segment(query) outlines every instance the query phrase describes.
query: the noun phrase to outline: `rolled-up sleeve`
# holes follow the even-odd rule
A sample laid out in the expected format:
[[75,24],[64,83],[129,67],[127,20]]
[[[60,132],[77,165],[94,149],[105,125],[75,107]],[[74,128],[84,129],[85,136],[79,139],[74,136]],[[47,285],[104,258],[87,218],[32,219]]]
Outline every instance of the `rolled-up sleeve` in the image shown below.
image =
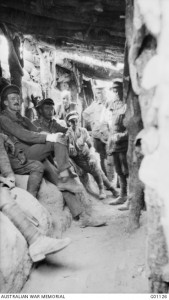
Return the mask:
[[57,132],[55,133],[59,132],[62,133],[66,133],[68,129],[68,128],[63,126],[56,122],[54,122],[53,125],[52,132]]
[[0,174],[1,172],[2,176],[7,177],[14,174],[13,170],[12,170],[11,166],[7,153],[5,149],[4,143],[6,139],[6,136],[2,134],[0,134]]
[[14,136],[20,140],[28,144],[37,144],[42,143],[42,144],[46,142],[46,134],[42,134],[37,132],[30,131],[22,127],[22,126],[11,120],[8,117],[4,116],[0,116],[0,125],[2,129],[5,134]]

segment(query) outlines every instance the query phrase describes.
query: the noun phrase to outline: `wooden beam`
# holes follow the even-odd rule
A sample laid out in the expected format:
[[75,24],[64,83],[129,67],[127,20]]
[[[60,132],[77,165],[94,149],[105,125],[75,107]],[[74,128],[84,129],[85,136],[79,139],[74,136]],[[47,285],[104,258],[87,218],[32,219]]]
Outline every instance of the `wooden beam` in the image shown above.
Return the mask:
[[75,62],[75,65],[81,73],[90,78],[104,80],[111,80],[118,77],[119,78],[123,77],[122,76],[122,73],[119,71],[115,69],[114,70],[103,67],[91,65],[83,64],[84,63]]
[[[12,0],[1,0],[0,6],[1,5],[3,10],[3,8],[9,9],[8,13],[12,12],[13,13],[10,9],[12,9],[18,11],[25,12],[33,15],[42,16],[48,18],[53,19],[58,21],[58,26],[64,23],[65,27],[67,23],[71,22],[77,24],[89,24],[93,23],[94,26],[99,28],[103,27],[110,28],[114,28],[118,26],[120,32],[124,32],[124,20],[119,18],[120,17],[120,13],[119,13],[107,10],[106,12],[100,15],[94,14],[93,11],[90,15],[90,13],[81,13],[80,10],[72,8],[66,7],[58,6],[58,4],[54,6],[52,10],[50,10],[43,8],[40,10],[38,10],[36,4],[32,5],[31,6],[32,2],[24,2],[20,0],[20,1],[15,2]],[[120,12],[123,14],[124,14],[124,12]],[[60,20],[61,24],[59,22]]]
[[[1,21],[8,24],[13,27],[14,30],[27,34],[32,34],[41,37],[48,37],[54,40],[53,41],[60,40],[66,40],[68,41],[73,40],[78,41],[78,39],[75,35],[75,33],[81,31],[82,27],[77,27],[77,31],[73,26],[73,30],[69,25],[69,29],[58,28],[57,25],[53,19],[44,18],[35,16],[22,12],[18,13],[14,10],[10,15],[6,9],[1,9],[0,13],[0,17]],[[117,39],[112,37],[93,34],[85,39],[84,37],[87,30],[82,30],[82,38],[83,42],[101,45],[105,45],[106,44],[111,45],[115,45],[124,48],[124,38],[119,38]]]
[[25,35],[26,39],[27,37],[32,42],[36,44],[38,43],[40,47],[48,49],[50,49],[58,51],[58,53],[63,52],[61,53],[65,53],[65,58],[68,52],[69,53],[80,55],[78,56],[84,55],[88,57],[92,57],[101,61],[107,61],[115,64],[118,62],[122,62],[123,64],[124,58],[124,53],[123,49],[120,49],[112,46],[107,48],[102,46],[89,46],[83,43],[73,42],[66,42],[58,44],[56,43],[52,40],[49,41],[48,39],[44,38],[43,37],[38,39],[34,37],[29,35]]

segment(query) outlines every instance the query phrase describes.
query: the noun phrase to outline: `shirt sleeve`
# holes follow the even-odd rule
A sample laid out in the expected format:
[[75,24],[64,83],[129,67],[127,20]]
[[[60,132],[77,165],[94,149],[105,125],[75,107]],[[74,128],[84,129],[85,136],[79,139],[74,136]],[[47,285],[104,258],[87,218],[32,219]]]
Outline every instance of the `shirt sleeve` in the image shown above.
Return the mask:
[[4,136],[7,137],[5,135],[1,134],[0,135],[0,154],[1,152],[0,159],[0,174],[1,172],[2,176],[7,177],[11,175],[14,175],[14,173],[11,167],[11,165],[5,148],[4,143],[6,138],[4,139]]
[[90,142],[91,144],[91,138],[87,130],[85,129],[87,128],[82,128],[83,139],[85,143],[86,143]]
[[37,126],[32,122],[31,122],[29,118],[25,117],[23,117],[25,122],[26,122],[27,125],[29,130],[31,131],[38,132],[39,132],[38,127],[39,126]]
[[46,134],[41,134],[37,132],[30,131],[24,128],[20,125],[15,122],[14,122],[7,117],[5,116],[1,116],[0,119],[0,124],[5,134],[14,136],[20,140],[26,143],[35,144],[42,143],[42,144],[46,142]]
[[62,133],[66,133],[68,129],[67,127],[61,125],[56,121],[54,120],[53,124],[52,128],[53,126],[52,131],[54,133],[60,133],[58,132]]
[[94,105],[95,107],[94,103],[94,101],[90,106],[85,109],[82,114],[85,121],[90,122],[91,121],[91,117],[94,112]]

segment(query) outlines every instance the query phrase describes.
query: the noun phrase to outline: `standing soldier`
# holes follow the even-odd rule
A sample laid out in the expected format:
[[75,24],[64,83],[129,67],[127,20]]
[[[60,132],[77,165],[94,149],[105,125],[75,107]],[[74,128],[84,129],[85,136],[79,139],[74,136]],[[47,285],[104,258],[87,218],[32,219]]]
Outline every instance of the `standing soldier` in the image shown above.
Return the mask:
[[120,185],[120,194],[118,198],[110,203],[108,204],[114,205],[123,204],[127,199],[127,185],[128,169],[127,160],[128,138],[128,134],[123,122],[125,116],[126,108],[126,104],[123,103],[123,99],[122,82],[118,81],[114,81],[112,89],[114,94],[114,98],[110,107],[112,114],[110,129],[109,142],[108,140],[107,150],[108,154],[113,156],[114,163],[115,169],[119,177]]
[[107,157],[106,150],[106,144],[107,140],[105,139],[104,138],[104,134],[102,134],[103,128],[106,127],[104,131],[107,131],[108,111],[105,106],[106,99],[105,94],[104,88],[102,87],[97,87],[94,92],[95,96],[95,101],[88,107],[84,110],[83,114],[83,118],[90,126],[91,127],[94,146],[96,150],[99,154],[101,163],[101,167],[106,176],[107,176],[107,172],[105,164],[105,161]]
[[58,106],[56,111],[56,115],[60,120],[64,120],[66,123],[66,115],[71,111],[76,109],[76,103],[72,102],[71,99],[71,92],[67,90],[66,90],[61,93],[61,99],[62,103],[59,105]]

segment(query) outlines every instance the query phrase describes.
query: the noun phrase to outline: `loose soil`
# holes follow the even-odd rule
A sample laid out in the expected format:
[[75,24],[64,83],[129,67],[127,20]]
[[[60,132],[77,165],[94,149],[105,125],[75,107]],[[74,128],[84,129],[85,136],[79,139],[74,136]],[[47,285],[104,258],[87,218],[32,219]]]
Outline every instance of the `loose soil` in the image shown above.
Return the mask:
[[141,227],[131,234],[127,229],[128,219],[128,211],[122,212],[118,210],[118,206],[114,207],[109,205],[107,199],[102,202],[98,202],[95,209],[101,212],[107,216],[108,222],[107,226],[99,227],[94,227],[80,228],[78,222],[73,221],[71,227],[64,233],[63,237],[67,236],[72,239],[72,243],[65,249],[57,254],[48,256],[48,260],[37,264],[32,272],[28,281],[22,291],[22,293],[77,293],[148,293],[148,284],[146,264],[146,212],[143,212],[141,219]]

